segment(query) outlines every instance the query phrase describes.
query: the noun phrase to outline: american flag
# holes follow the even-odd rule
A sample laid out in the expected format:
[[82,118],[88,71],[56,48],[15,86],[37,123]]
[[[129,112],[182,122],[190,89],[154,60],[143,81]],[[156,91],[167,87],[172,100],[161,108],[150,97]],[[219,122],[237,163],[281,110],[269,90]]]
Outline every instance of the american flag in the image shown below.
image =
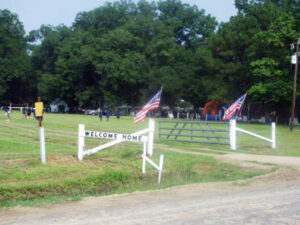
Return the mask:
[[234,114],[235,116],[236,111],[240,111],[241,108],[245,100],[247,93],[245,94],[235,101],[225,112],[223,118],[223,120],[229,120],[231,119]]
[[139,111],[134,118],[134,123],[137,124],[141,122],[142,121],[144,121],[148,112],[159,108],[160,100],[162,92],[162,87],[159,92],[158,90],[158,93],[154,95],[154,97]]

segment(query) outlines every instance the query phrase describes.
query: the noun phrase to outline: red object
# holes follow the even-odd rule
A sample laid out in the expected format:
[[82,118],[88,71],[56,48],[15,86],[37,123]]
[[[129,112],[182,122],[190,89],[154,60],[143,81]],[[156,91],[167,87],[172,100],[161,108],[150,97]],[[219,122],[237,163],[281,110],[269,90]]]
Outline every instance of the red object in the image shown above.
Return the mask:
[[222,100],[214,100],[212,101],[211,101],[205,104],[204,109],[202,113],[203,117],[204,116],[210,112],[209,115],[214,116],[216,116],[217,113],[220,108],[220,106],[224,105],[224,101]]

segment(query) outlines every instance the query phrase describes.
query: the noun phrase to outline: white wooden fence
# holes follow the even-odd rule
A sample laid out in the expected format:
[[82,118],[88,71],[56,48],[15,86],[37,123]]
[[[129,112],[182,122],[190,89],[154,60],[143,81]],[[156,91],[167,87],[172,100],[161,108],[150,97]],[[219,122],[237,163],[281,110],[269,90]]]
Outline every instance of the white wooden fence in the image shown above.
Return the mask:
[[[161,175],[163,167],[163,155],[160,156],[159,166],[154,163],[148,156],[153,156],[153,148],[154,132],[155,124],[153,119],[149,119],[149,127],[143,130],[141,130],[131,134],[122,134],[118,133],[106,132],[91,131],[85,130],[85,126],[83,124],[79,124],[78,139],[78,159],[82,161],[84,157],[98,152],[102,150],[107,148],[125,141],[138,142],[143,142],[143,152],[142,156],[143,160],[142,171],[144,174],[146,171],[146,162],[148,162],[155,168],[159,171],[158,178],[158,183],[162,182],[161,181]],[[109,139],[113,139],[113,141],[103,144],[88,150],[84,150],[85,142],[85,137],[100,138]],[[147,133],[147,136],[143,135]]]
[[236,120],[230,120],[230,143],[231,149],[236,150],[236,135],[237,131],[250,135],[263,140],[271,143],[272,144],[272,148],[275,149],[276,147],[276,128],[275,123],[272,123],[271,130],[271,139],[267,138],[249,131],[239,128],[236,125]]
[[143,160],[142,171],[143,174],[146,173],[146,162],[150,162],[148,163],[150,164],[159,171],[158,176],[158,182],[160,185],[161,181],[161,175],[163,168],[164,155],[160,155],[159,165],[156,165],[148,156],[147,158],[146,149],[146,144],[144,144],[144,147],[142,156]]

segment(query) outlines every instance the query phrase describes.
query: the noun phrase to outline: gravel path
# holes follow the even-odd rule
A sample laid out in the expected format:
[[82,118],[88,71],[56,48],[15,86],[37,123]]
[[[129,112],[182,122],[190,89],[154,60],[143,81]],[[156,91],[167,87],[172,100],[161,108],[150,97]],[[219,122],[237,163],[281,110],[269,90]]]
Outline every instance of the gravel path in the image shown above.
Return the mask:
[[12,209],[0,211],[0,225],[48,225],[67,224],[71,225],[94,224],[114,225],[118,224],[122,225],[137,224],[187,224],[191,225],[196,224],[281,224],[300,224],[300,170],[281,169],[278,171],[268,175],[246,181],[232,182],[197,184],[183,186],[162,190],[93,198],[88,198],[78,202],[74,202],[45,206],[40,208],[34,207],[20,207]]
[[[212,153],[204,152],[199,152],[182,150],[177,148],[171,148],[165,145],[159,145],[162,146],[169,151],[170,151],[187,154],[211,156],[220,161],[224,161],[230,163],[242,164],[246,163],[248,164],[252,162],[255,162],[265,164],[272,164],[280,166],[300,167],[300,157],[277,156],[269,155],[260,155],[241,153],[225,153],[221,151],[222,154],[218,154],[211,152]],[[209,149],[205,149],[205,148],[202,150],[211,150]],[[256,166],[259,167],[259,165]]]
[[[205,183],[174,187],[169,189],[99,197],[87,198],[81,201],[37,207],[19,207],[0,211],[0,225],[57,225],[61,224],[80,225],[102,224],[106,225],[157,224],[170,224],[174,225],[185,224],[191,225],[206,224],[251,224],[255,225],[266,224],[279,224],[300,225],[300,163],[299,158],[273,156],[269,157],[256,156],[256,158],[248,157],[243,154],[214,155],[219,160],[230,160],[239,161],[242,165],[245,161],[255,161],[267,163],[274,163],[280,166],[280,169],[273,173],[251,179],[231,182]],[[242,159],[236,155],[244,155]],[[193,152],[189,154],[201,154]]]

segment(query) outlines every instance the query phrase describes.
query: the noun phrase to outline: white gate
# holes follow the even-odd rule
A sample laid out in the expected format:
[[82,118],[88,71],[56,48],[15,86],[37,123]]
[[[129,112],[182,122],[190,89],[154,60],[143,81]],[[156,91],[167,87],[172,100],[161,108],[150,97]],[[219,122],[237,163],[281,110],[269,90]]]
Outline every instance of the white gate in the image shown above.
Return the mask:
[[[82,161],[84,157],[98,152],[102,150],[107,148],[125,141],[138,142],[143,143],[143,152],[142,156],[143,160],[142,172],[145,173],[146,169],[146,161],[148,162],[159,171],[158,178],[158,184],[161,180],[161,174],[163,167],[163,155],[160,156],[160,162],[158,167],[147,155],[152,157],[153,153],[154,127],[154,120],[149,118],[149,127],[143,130],[141,130],[131,134],[122,134],[118,133],[106,132],[91,131],[85,130],[85,126],[83,124],[79,124],[78,143],[78,159]],[[85,137],[99,138],[108,139],[113,139],[113,141],[107,143],[88,150],[84,150],[85,142]],[[147,136],[143,136],[143,134],[148,134]]]
[[272,143],[272,148],[275,149],[276,147],[276,128],[275,123],[272,123],[271,138],[272,139],[267,138],[249,131],[239,128],[236,125],[236,120],[230,120],[230,143],[231,149],[236,150],[236,133],[237,131],[253,136],[268,142]]

